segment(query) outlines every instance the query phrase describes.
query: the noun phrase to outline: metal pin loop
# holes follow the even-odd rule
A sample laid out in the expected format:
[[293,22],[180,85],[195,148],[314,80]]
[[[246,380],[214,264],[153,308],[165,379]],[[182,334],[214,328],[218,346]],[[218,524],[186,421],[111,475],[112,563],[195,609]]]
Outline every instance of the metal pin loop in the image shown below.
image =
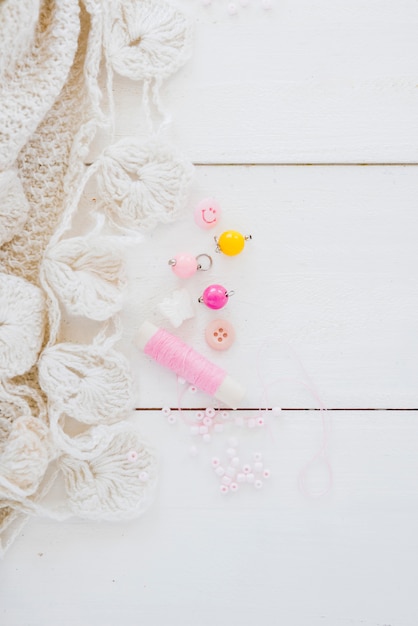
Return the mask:
[[[207,254],[203,253],[204,254],[200,254],[196,257],[197,265],[197,270],[204,271],[206,271],[210,269],[213,263],[211,256]],[[200,261],[198,260],[202,258],[206,258],[208,263],[206,267],[202,266],[202,264],[198,262]]]

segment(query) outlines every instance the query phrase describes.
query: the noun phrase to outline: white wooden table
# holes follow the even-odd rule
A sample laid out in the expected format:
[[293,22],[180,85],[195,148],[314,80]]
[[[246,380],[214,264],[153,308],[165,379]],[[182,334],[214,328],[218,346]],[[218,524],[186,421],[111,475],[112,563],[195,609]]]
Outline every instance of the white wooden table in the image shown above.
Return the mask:
[[[197,165],[187,215],[175,225],[159,228],[129,254],[130,288],[124,311],[125,331],[122,347],[134,366],[138,409],[132,419],[160,452],[161,480],[155,504],[141,519],[126,524],[58,523],[32,519],[0,565],[0,626],[138,626],[253,626],[417,626],[418,534],[417,310],[418,146],[418,0],[274,0],[272,11],[264,11],[257,0],[231,17],[220,0],[205,9],[199,1],[181,1],[197,23],[193,58],[163,87],[162,98],[174,121],[166,134]],[[215,195],[224,210],[221,225],[253,234],[253,240],[238,259],[217,258],[210,279],[226,282],[236,293],[224,313],[237,329],[237,341],[228,352],[215,354],[204,344],[203,331],[212,314],[202,307],[177,333],[231,373],[248,389],[241,416],[257,415],[258,406],[285,409],[260,431],[230,427],[230,433],[239,437],[243,452],[262,451],[273,475],[261,491],[246,489],[231,497],[222,497],[210,467],[210,457],[224,452],[225,437],[197,445],[198,455],[190,456],[191,439],[181,418],[170,427],[158,408],[177,405],[176,377],[145,358],[131,343],[142,320],[155,318],[156,307],[164,295],[179,286],[166,264],[177,251],[209,252],[211,236],[195,227],[191,213],[198,199]],[[324,498],[312,498],[297,486],[300,473],[323,442],[323,417],[328,428],[328,455],[334,483]],[[117,137],[144,135],[140,86],[121,80],[116,82]],[[209,397],[184,393],[184,408],[209,406]],[[198,295],[208,280],[201,273],[186,285]],[[322,487],[326,476],[319,463],[307,477]],[[324,416],[315,397],[319,396],[328,410]]]

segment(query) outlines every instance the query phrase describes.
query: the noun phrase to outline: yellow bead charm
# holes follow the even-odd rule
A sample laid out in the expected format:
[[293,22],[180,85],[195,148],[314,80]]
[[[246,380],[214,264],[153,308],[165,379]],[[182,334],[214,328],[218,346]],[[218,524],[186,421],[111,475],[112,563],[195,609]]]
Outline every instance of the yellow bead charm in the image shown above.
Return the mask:
[[230,230],[222,233],[219,238],[214,237],[217,245],[217,250],[229,256],[233,256],[239,254],[243,249],[245,244],[245,240],[251,239],[251,236],[245,236],[236,231]]

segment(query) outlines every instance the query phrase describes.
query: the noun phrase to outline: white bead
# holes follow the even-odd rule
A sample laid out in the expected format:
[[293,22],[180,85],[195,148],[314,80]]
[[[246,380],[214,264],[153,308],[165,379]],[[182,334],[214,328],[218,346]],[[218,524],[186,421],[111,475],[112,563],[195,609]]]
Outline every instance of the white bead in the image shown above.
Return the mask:
[[190,385],[188,389],[189,391],[189,392],[193,394],[197,393],[197,387],[193,385],[191,387]]
[[224,429],[224,428],[223,424],[215,424],[214,427],[214,431],[217,433],[222,433]]
[[202,426],[199,427],[199,433],[202,435],[204,435],[208,433],[208,429],[207,427],[202,425]]
[[221,493],[225,495],[226,494],[230,491],[229,490],[228,486],[224,485],[221,485],[220,488]]
[[262,5],[265,10],[268,10],[272,8],[272,1],[270,0],[262,0]]
[[209,434],[204,434],[202,438],[205,443],[209,443],[211,440],[211,435]]
[[204,416],[204,413],[202,411],[198,411],[197,413],[196,411],[195,417],[196,421],[199,421],[203,420]]
[[148,472],[144,471],[141,471],[139,475],[139,480],[142,482],[147,482],[149,478],[149,476]]
[[263,472],[263,474],[264,478],[268,479],[269,477],[270,479],[271,473],[269,469],[265,469]]
[[258,452],[255,452],[253,455],[253,457],[254,461],[258,462],[262,461],[262,454]]
[[253,428],[256,426],[256,422],[255,419],[251,418],[250,418],[247,423],[248,428],[252,429]]
[[239,443],[237,438],[235,437],[230,437],[227,442],[228,446],[232,448],[237,448]]
[[167,417],[167,419],[168,423],[172,425],[176,423],[177,421],[177,417],[175,415],[171,414]]
[[248,6],[249,2],[249,0],[240,0],[240,2],[241,6],[246,7]]
[[237,452],[235,448],[228,448],[227,451],[226,450],[228,456],[232,458],[236,456]]
[[184,378],[180,377],[177,378],[179,384],[182,385],[183,385],[187,382],[186,381]]
[[170,415],[171,411],[172,410],[168,407],[163,407],[161,411],[164,416],[167,417]]
[[281,408],[277,406],[276,406],[272,408],[272,412],[273,416],[278,416],[281,412]]
[[235,15],[237,12],[237,8],[235,4],[233,3],[229,3],[228,8],[228,13],[231,15]]
[[232,467],[228,467],[226,470],[226,475],[232,478],[235,476],[236,472],[236,470]]
[[193,457],[197,456],[198,452],[197,447],[195,446],[190,446],[189,451],[190,455]]
[[242,468],[242,472],[245,474],[249,474],[251,471],[251,466],[249,465],[244,465]]
[[230,490],[236,492],[239,488],[237,483],[233,482],[230,485]]
[[211,461],[212,466],[215,468],[219,466],[220,464],[220,459],[217,457],[213,457]]
[[263,486],[263,482],[260,480],[256,480],[254,483],[254,487],[257,489],[261,489]]
[[206,407],[205,414],[209,417],[214,417],[216,412],[215,413],[215,409],[212,407],[208,407],[207,409]]
[[222,411],[221,414],[221,418],[226,421],[227,420],[229,419],[229,412],[227,411]]
[[246,481],[246,477],[245,474],[241,473],[238,473],[237,476],[237,480],[240,484],[241,483]]
[[232,481],[230,477],[225,475],[222,478],[222,484],[226,485],[230,485]]
[[221,477],[225,474],[225,470],[222,466],[218,466],[215,471],[216,474]]
[[212,421],[211,418],[207,417],[206,416],[203,420],[203,424],[208,427],[210,427],[212,425]]
[[199,433],[199,427],[197,426],[191,426],[190,429],[191,435],[198,435]]
[[239,466],[240,461],[239,457],[235,457],[231,459],[231,465],[236,468],[237,467]]
[[241,427],[243,426],[244,422],[244,421],[243,417],[237,416],[239,417],[235,417],[235,425]]
[[246,477],[246,481],[249,483],[253,483],[255,479],[255,475],[252,473],[248,473]]
[[259,427],[263,427],[265,424],[265,422],[263,418],[257,418],[256,423],[257,426]]
[[263,463],[259,462],[255,462],[257,463],[254,463],[254,470],[257,472],[261,472],[263,469]]

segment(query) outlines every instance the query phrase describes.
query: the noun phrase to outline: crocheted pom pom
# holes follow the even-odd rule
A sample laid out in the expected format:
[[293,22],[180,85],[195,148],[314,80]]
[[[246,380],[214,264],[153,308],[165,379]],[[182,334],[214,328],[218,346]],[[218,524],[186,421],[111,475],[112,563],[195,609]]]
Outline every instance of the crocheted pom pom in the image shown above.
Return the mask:
[[156,458],[154,452],[143,443],[137,433],[131,430],[121,430],[114,435],[106,449],[88,460],[81,460],[65,454],[61,459],[60,464],[64,475],[66,489],[71,510],[77,515],[84,518],[114,520],[132,518],[143,512],[150,502],[151,496],[156,483]]
[[46,279],[71,314],[84,316],[97,321],[103,321],[109,318],[120,310],[122,305],[122,292],[126,284],[124,272],[124,266],[120,249],[120,242],[111,237],[87,238],[78,237],[60,241],[52,248],[48,250],[43,264]]
[[87,424],[108,423],[115,422],[125,412],[132,407],[132,383],[127,361],[121,354],[111,349],[104,350],[99,347],[64,343],[46,349],[42,354],[38,365],[40,385],[48,397],[50,403],[58,410],[79,421]]
[[185,15],[168,3],[162,0],[143,0],[139,3],[135,0],[124,0],[119,3],[115,3],[116,9],[113,16],[113,22],[109,41],[107,45],[110,62],[116,72],[133,80],[149,80],[153,78],[163,78],[175,72],[184,62],[189,54],[191,37],[191,29]]
[[101,158],[101,165],[97,174],[98,189],[109,218],[114,224],[136,230],[143,230],[152,228],[159,222],[167,223],[173,221],[183,210],[187,200],[188,188],[192,178],[193,166],[174,149],[155,140],[142,143],[128,139],[122,140],[106,149]]
[[29,209],[29,205],[16,170],[12,169],[4,172],[0,173],[0,246],[9,241],[19,232],[26,220]]
[[6,499],[21,500],[25,497],[36,492],[48,466],[51,456],[52,448],[48,428],[40,419],[26,416],[19,417],[13,421],[0,417],[0,499]]
[[42,344],[44,334],[45,314],[44,298],[41,290],[24,279],[9,274],[0,274],[0,377],[9,378],[23,374],[29,370],[35,363]]

